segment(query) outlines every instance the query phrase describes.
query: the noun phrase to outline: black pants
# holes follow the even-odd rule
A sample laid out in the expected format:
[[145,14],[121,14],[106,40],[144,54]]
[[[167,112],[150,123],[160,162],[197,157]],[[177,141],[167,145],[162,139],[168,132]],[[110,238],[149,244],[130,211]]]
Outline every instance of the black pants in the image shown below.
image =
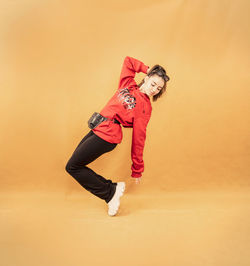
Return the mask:
[[101,176],[97,174],[92,170],[85,165],[90,163],[103,154],[109,152],[115,148],[117,144],[108,142],[94,134],[92,130],[81,140],[81,141],[73,153],[66,166],[66,171],[72,176],[73,176],[78,183],[87,190],[96,196],[104,200],[108,203],[114,195],[117,183],[113,183],[112,180],[108,180]]

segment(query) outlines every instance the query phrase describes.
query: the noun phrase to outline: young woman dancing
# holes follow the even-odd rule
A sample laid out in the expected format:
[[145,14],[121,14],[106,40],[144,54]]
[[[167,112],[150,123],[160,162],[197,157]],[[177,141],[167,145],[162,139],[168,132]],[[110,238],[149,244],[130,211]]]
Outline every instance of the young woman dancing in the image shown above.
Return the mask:
[[[66,165],[66,171],[84,188],[107,203],[108,207],[108,214],[113,217],[118,211],[120,204],[120,198],[123,194],[125,190],[125,182],[113,182],[109,179],[106,179],[86,166],[103,154],[112,151],[122,140],[122,131],[121,126],[133,129],[131,154],[132,164],[131,168],[132,172],[131,176],[138,184],[144,170],[143,152],[146,136],[146,128],[151,116],[152,107],[151,106],[151,100],[156,101],[166,90],[166,84],[169,79],[164,68],[159,65],[154,65],[151,69],[142,62],[132,57],[126,56],[121,71],[118,89],[100,113],[95,112],[91,117],[88,122],[90,130],[86,136],[80,142]],[[140,72],[147,74],[138,86],[134,79],[136,73]]]

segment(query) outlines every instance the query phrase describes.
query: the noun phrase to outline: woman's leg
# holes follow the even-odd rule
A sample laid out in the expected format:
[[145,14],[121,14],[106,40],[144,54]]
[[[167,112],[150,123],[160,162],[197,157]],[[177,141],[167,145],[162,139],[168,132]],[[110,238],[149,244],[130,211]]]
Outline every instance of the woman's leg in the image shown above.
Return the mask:
[[102,139],[93,133],[91,130],[81,141],[73,153],[66,166],[66,170],[70,175],[74,177],[79,184],[87,190],[98,197],[104,200],[108,203],[114,195],[117,183],[114,183],[110,180],[108,180],[101,176],[97,174],[92,170],[86,166],[97,158],[104,153],[109,152],[115,148],[117,144],[108,142]]
[[[91,129],[89,132],[80,142],[73,153],[74,154],[80,145],[85,141],[86,141],[86,139],[95,134],[93,132]],[[111,180],[108,180],[103,177],[99,175],[96,176],[101,180],[106,183],[111,183],[109,182],[113,183],[112,182]],[[107,143],[104,144],[108,144],[108,146],[111,144],[111,147],[115,145],[116,147],[116,144],[113,144],[109,143],[105,141],[103,141]],[[100,139],[99,137],[95,135],[96,137]],[[102,139],[101,139],[102,141],[104,140]],[[91,161],[93,161],[92,159]]]

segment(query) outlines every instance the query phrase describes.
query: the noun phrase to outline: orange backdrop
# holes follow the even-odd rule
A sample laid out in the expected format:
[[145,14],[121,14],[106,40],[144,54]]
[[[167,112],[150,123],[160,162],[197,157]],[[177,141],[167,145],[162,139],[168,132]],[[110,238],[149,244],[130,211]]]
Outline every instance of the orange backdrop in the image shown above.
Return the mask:
[[[250,39],[249,34],[249,1],[148,1],[76,1],[25,1],[16,2],[1,1],[0,7],[0,71],[1,93],[0,97],[1,123],[1,148],[0,191],[36,190],[86,193],[74,179],[66,173],[65,166],[72,153],[82,138],[88,131],[87,120],[94,111],[100,111],[116,90],[123,61],[127,54],[142,61],[147,65],[160,64],[166,68],[171,79],[167,94],[153,105],[152,116],[148,126],[146,144],[144,153],[145,171],[142,178],[144,183],[143,189],[152,191],[171,190],[175,191],[226,187],[234,189],[249,186],[250,159],[249,152],[249,131],[250,127],[249,104],[250,97],[249,56]],[[104,155],[91,164],[91,168],[102,175],[115,181],[130,181],[130,165],[131,129],[123,129],[124,137],[123,142],[112,152]],[[135,77],[138,84],[145,75],[141,73]]]

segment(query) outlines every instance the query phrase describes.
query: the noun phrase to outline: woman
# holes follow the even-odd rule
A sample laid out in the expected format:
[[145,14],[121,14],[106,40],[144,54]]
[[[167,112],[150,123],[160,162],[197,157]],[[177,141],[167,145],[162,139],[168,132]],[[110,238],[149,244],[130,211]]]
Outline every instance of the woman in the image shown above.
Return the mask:
[[[120,203],[120,199],[125,189],[125,182],[119,182],[115,183],[102,177],[86,166],[103,154],[109,152],[115,148],[117,144],[121,143],[122,137],[122,131],[121,126],[126,127],[133,128],[131,156],[133,162],[131,168],[132,172],[131,176],[138,183],[144,170],[143,152],[146,135],[146,128],[150,118],[152,109],[150,98],[151,96],[155,102],[166,90],[166,84],[169,79],[164,68],[158,65],[150,68],[140,61],[132,57],[126,56],[123,64],[117,91],[100,113],[94,113],[88,122],[90,129],[89,133],[82,139],[69,160],[66,166],[66,170],[70,175],[74,177],[79,184],[96,196],[106,201],[108,205],[108,215],[113,216],[117,213]],[[142,72],[147,74],[138,86],[134,79],[136,73]]]

